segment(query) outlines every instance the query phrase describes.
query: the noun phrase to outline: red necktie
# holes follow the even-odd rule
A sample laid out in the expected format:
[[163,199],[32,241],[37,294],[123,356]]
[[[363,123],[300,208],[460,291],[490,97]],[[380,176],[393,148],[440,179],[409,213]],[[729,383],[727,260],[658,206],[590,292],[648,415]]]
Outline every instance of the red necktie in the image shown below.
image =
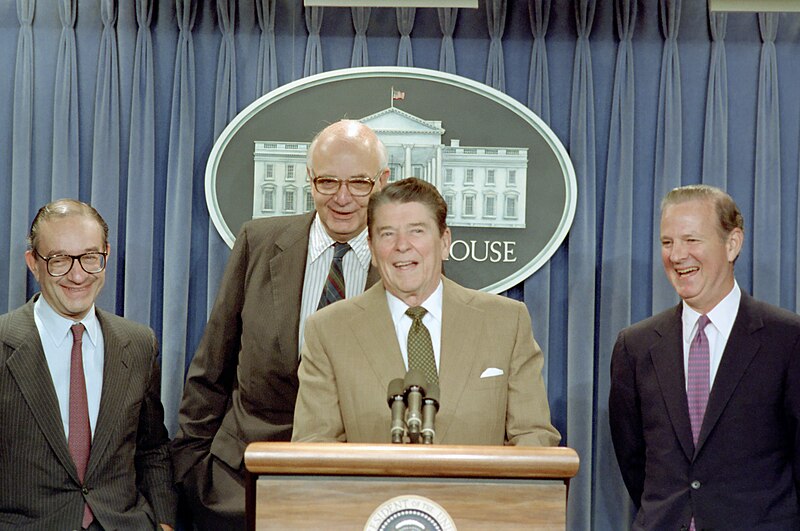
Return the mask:
[[[83,483],[86,470],[89,459],[91,444],[91,433],[88,410],[88,403],[82,359],[82,336],[85,329],[83,324],[79,323],[72,326],[73,343],[71,353],[69,408],[69,430],[68,445],[71,456],[76,467],[79,480]],[[94,519],[93,514],[87,503],[84,508],[82,527],[87,528]]]
[[[687,397],[694,444],[697,445],[698,440],[707,404],[709,393],[710,354],[708,341],[704,328],[711,322],[706,315],[702,315],[698,320],[697,332],[690,346],[688,364],[687,387]],[[690,531],[695,531],[696,527],[693,516],[690,523]]]

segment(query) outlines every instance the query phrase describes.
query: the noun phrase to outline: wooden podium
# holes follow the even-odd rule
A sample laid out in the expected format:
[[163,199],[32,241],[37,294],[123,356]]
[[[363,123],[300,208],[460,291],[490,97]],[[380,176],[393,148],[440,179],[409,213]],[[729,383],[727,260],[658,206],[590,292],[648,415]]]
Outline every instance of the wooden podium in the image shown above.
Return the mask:
[[398,509],[420,507],[432,513],[442,508],[454,526],[444,525],[442,529],[465,531],[475,529],[498,530],[565,530],[568,482],[578,472],[579,458],[574,449],[562,448],[426,445],[374,445],[346,443],[253,443],[247,447],[244,458],[247,471],[246,502],[247,530],[362,530],[369,523],[378,529],[380,521]]

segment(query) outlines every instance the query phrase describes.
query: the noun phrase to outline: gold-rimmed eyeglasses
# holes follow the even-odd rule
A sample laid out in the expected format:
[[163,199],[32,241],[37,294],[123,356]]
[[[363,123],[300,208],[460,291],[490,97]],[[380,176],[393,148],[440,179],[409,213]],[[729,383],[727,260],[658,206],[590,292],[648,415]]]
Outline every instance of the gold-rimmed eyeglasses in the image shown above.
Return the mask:
[[59,254],[46,257],[41,255],[35,248],[33,251],[37,257],[45,261],[48,274],[53,277],[59,277],[67,275],[72,269],[75,261],[78,261],[82,269],[89,274],[97,274],[103,271],[106,266],[106,262],[107,252],[93,251],[77,255]]

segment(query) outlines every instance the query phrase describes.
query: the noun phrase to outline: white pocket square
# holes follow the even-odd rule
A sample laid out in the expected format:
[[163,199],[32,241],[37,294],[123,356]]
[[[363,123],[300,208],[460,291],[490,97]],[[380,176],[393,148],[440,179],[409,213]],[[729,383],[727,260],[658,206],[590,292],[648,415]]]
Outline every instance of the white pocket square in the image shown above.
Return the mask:
[[486,368],[480,376],[480,378],[486,378],[498,376],[503,375],[503,370],[498,368]]

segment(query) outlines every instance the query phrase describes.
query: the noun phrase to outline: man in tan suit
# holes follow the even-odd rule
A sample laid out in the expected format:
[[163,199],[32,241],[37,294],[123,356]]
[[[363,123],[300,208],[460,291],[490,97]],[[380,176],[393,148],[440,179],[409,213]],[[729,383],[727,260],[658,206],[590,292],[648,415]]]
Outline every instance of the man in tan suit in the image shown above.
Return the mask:
[[422,321],[429,332],[441,392],[436,424],[436,443],[497,445],[508,444],[550,446],[559,443],[560,435],[550,423],[549,407],[541,373],[543,355],[532,335],[530,317],[523,303],[462,287],[442,276],[442,260],[447,257],[452,236],[445,223],[447,205],[431,184],[411,177],[389,185],[370,199],[368,210],[369,241],[373,263],[380,269],[382,280],[362,295],[323,309],[308,319],[299,373],[300,385],[295,412],[293,441],[390,442],[390,413],[386,399],[389,382],[404,375],[410,362],[407,341],[413,319],[404,313],[410,308],[423,307],[426,311]]

